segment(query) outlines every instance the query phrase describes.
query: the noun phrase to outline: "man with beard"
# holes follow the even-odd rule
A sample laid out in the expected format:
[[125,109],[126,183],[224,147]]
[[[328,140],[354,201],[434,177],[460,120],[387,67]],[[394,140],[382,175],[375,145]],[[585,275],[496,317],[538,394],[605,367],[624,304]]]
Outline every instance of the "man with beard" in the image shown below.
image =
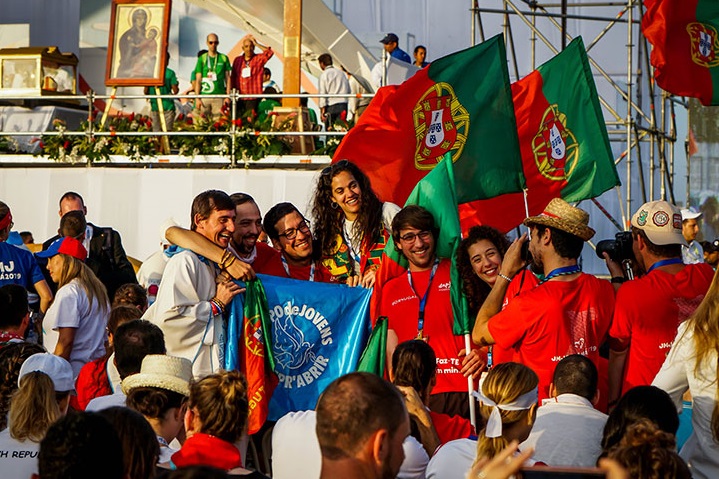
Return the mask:
[[[230,197],[235,206],[236,215],[232,237],[227,249],[243,263],[248,265],[257,273],[273,274],[267,270],[279,259],[277,251],[263,242],[258,242],[259,237],[263,230],[260,211],[253,197],[245,193],[234,193]],[[178,227],[171,227],[166,232],[167,239],[173,244],[190,250],[220,264],[223,258],[224,250],[201,235]],[[240,265],[234,263],[228,271],[232,276],[238,279],[234,269]],[[223,263],[227,265],[227,257]],[[244,274],[244,269],[239,271]]]
[[[220,269],[216,263],[191,251],[170,247],[167,252],[170,259],[164,271],[155,302],[142,317],[159,326],[165,336],[167,354],[189,359],[193,364],[193,374],[196,379],[201,378],[218,370],[223,366],[225,336],[223,314],[234,297],[242,291],[238,285],[220,274]],[[191,229],[224,250],[228,247],[235,228],[235,205],[226,193],[216,190],[209,190],[200,194],[194,199],[191,212]],[[240,279],[246,280],[254,276],[252,269],[248,267]]]
[[600,365],[599,347],[606,338],[614,307],[614,295],[612,286],[609,282],[581,272],[577,260],[585,243],[596,233],[588,226],[589,214],[557,198],[551,201],[540,215],[525,219],[524,224],[530,228],[529,249],[536,267],[541,268],[545,278],[539,285],[515,298],[501,311],[502,302],[511,279],[522,267],[521,245],[528,240],[524,235],[510,246],[501,265],[499,278],[478,313],[472,335],[475,344],[486,345],[498,344],[503,348],[515,348],[515,360],[533,369],[539,377],[539,399],[547,399],[555,365],[564,357],[573,354],[581,354],[593,361],[600,371],[607,368]]
[[316,258],[314,244],[314,239],[310,227],[310,223],[292,203],[284,202],[272,207],[267,213],[264,220],[264,229],[279,254],[267,263],[266,274],[302,280],[321,282],[332,282],[332,274]]
[[395,478],[405,457],[403,443],[410,431],[408,414],[401,394],[394,386],[374,374],[366,373],[351,373],[337,379],[330,384],[319,399],[316,410],[316,431],[322,456],[321,479],[342,477],[348,479],[361,478],[391,479]]

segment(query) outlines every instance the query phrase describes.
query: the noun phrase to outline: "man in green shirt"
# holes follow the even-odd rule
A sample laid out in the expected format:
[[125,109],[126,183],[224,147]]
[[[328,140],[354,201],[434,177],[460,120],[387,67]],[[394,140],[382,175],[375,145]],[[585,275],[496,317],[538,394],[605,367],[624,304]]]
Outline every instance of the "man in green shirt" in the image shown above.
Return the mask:
[[[159,95],[177,94],[179,90],[179,84],[175,72],[166,66],[164,84],[159,87]],[[176,113],[175,104],[173,99],[168,98],[162,100],[163,113],[167,127],[167,131],[172,131]],[[158,99],[150,99],[151,111],[152,129],[156,132],[162,131],[162,128],[159,113]],[[144,94],[155,94],[155,87],[145,87]],[[170,53],[166,52],[167,63],[169,63]]]
[[[219,42],[217,34],[211,33],[207,37],[208,52],[200,56],[197,61],[195,68],[195,94],[200,95],[215,95],[230,94],[231,86],[230,82],[231,64],[227,56],[217,51]],[[229,104],[229,98],[209,98],[201,100],[196,99],[196,110],[209,116],[216,118],[220,116],[223,104]]]

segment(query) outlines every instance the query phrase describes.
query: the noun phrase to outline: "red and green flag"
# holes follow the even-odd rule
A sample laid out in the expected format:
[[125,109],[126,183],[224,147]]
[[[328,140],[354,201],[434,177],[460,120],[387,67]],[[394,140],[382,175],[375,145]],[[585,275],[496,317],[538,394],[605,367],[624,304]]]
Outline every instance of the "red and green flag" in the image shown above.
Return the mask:
[[643,34],[653,46],[651,54],[651,62],[655,69],[655,80],[662,89],[675,95],[697,97],[705,105],[719,105],[719,24],[719,2],[712,0],[645,0],[646,11],[642,21]]
[[270,343],[271,321],[268,314],[269,310],[264,289],[260,280],[256,279],[246,282],[246,289],[243,313],[243,330],[239,336],[243,344],[239,347],[240,355],[240,369],[247,378],[248,386],[249,411],[248,420],[248,433],[253,434],[261,429],[268,416],[270,399],[277,383],[277,379],[274,373],[274,360],[271,348],[267,347]]
[[[452,262],[451,273],[451,288],[450,293],[454,318],[454,335],[467,334],[471,332],[474,319],[469,317],[467,302],[462,292],[462,281],[456,265],[456,251],[461,241],[461,234],[456,193],[459,183],[470,186],[463,177],[460,182],[455,181],[454,165],[448,152],[443,161],[421,180],[417,184],[407,199],[405,206],[414,204],[424,207],[433,215],[439,234],[436,244],[436,255],[440,258],[450,258]],[[373,309],[373,318],[377,317],[381,300],[382,288],[385,283],[393,278],[405,273],[408,267],[408,262],[404,255],[394,247],[394,239],[390,238],[384,250],[383,259],[378,272],[372,299]]]
[[380,376],[384,376],[386,364],[386,354],[388,326],[388,321],[386,317],[380,317],[375,323],[366,347],[361,356],[357,366],[357,372],[369,372]]
[[333,161],[347,159],[355,163],[370,177],[373,188],[382,200],[403,204],[418,181],[424,177],[449,153],[455,164],[456,175],[464,180],[457,187],[456,195],[460,202],[484,199],[511,192],[521,191],[524,185],[503,36],[497,35],[481,44],[436,60],[399,86],[382,87],[356,124],[344,138],[335,153]]
[[[620,183],[617,173],[596,89],[582,39],[578,37],[569,44],[567,48],[524,78],[511,85],[526,188],[529,216],[541,213],[550,200],[557,197],[573,202],[596,197]],[[519,225],[526,216],[522,192],[460,205],[460,214],[463,232],[477,224],[486,224],[506,232]]]

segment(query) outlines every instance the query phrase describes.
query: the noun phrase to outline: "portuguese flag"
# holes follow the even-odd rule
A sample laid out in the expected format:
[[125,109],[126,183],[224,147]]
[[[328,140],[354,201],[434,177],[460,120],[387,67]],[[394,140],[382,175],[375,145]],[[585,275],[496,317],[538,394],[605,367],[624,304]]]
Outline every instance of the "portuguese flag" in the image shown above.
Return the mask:
[[418,181],[433,169],[448,152],[452,156],[457,176],[464,180],[457,187],[457,198],[462,202],[488,198],[506,193],[520,191],[524,185],[503,37],[498,35],[481,44],[436,60],[399,86],[390,86],[381,88],[357,123],[344,138],[335,152],[333,161],[347,159],[358,165],[370,178],[373,188],[381,200],[403,204]]
[[[518,129],[529,214],[534,215],[540,214],[551,199],[559,197],[571,202],[597,197],[607,190],[620,184],[596,90],[582,39],[578,37],[569,44],[566,49],[521,80],[511,85]],[[461,205],[460,214],[463,232],[477,224],[486,224],[506,232],[519,225],[526,216],[523,193],[515,193]]]
[[712,0],[645,0],[646,11],[642,21],[643,34],[653,46],[651,62],[655,69],[655,76],[657,84],[666,91],[676,95],[696,97],[705,105],[719,105],[719,94],[715,86],[719,81],[719,2]]
[[246,289],[243,313],[243,330],[240,336],[243,346],[239,348],[240,354],[240,369],[247,378],[248,386],[249,411],[248,418],[248,433],[253,434],[261,429],[268,415],[270,399],[277,383],[277,379],[273,372],[274,368],[274,360],[271,349],[266,346],[271,344],[270,340],[271,322],[269,316],[269,309],[264,289],[259,279],[254,279],[246,283]]

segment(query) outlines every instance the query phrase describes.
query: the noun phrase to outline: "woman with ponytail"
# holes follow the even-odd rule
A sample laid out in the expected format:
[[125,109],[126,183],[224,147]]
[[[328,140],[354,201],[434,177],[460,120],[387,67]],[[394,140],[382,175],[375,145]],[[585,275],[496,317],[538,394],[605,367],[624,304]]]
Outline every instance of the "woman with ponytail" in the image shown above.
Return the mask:
[[18,383],[19,389],[12,395],[8,419],[8,428],[0,433],[0,450],[5,451],[0,457],[0,470],[4,479],[27,479],[38,472],[37,458],[41,441],[52,424],[67,413],[70,393],[74,388],[72,368],[65,359],[46,353],[39,353],[31,356],[21,365]]
[[522,442],[527,439],[533,425],[536,414],[538,395],[538,377],[530,368],[518,363],[509,362],[500,364],[493,368],[480,383],[479,389],[476,395],[480,402],[480,412],[486,425],[478,434],[476,462],[484,458],[491,459],[509,445],[512,440]]
[[106,288],[84,262],[87,257],[87,252],[82,243],[71,237],[64,237],[54,241],[47,250],[37,253],[38,257],[48,258],[47,268],[51,277],[58,285],[57,294],[43,321],[43,343],[48,351],[66,359],[71,363],[76,378],[84,364],[101,357],[105,354],[106,327],[110,308]]
[[676,338],[666,359],[652,384],[668,392],[678,409],[682,407],[682,398],[687,389],[691,394],[693,403],[692,412],[692,433],[680,452],[680,456],[687,462],[694,478],[719,478],[719,385],[717,371],[719,356],[719,275],[715,274],[712,282],[703,300],[692,316],[679,326]]

